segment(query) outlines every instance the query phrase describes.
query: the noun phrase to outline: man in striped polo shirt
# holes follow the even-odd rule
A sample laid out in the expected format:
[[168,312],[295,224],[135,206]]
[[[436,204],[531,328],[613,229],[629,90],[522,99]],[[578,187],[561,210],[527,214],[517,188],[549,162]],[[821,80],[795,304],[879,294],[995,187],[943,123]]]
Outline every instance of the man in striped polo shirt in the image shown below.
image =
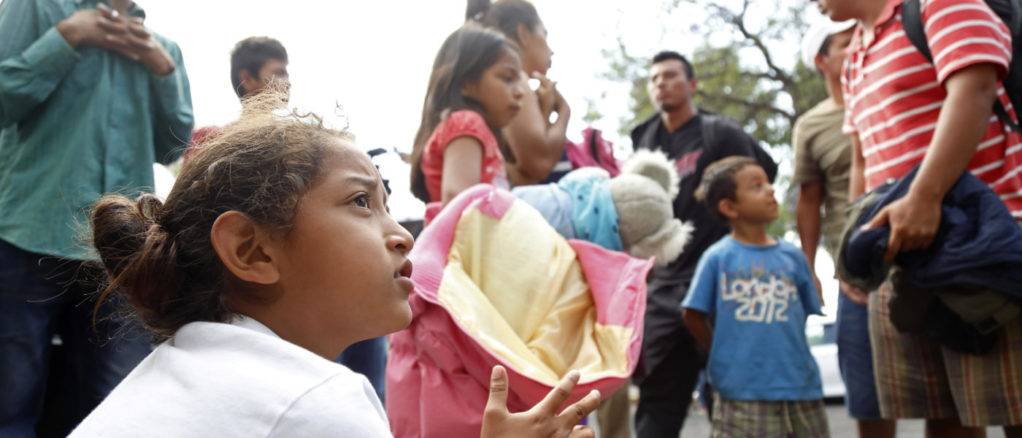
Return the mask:
[[[1001,99],[1014,117],[1000,81],[1006,74],[1011,55],[1010,33],[1000,20],[982,0],[923,0],[922,19],[933,58],[932,63],[917,51],[905,35],[900,18],[902,0],[814,0],[832,20],[860,19],[851,44],[842,79],[847,110],[844,131],[854,136],[850,194],[852,199],[892,178],[902,177],[917,164],[921,167],[907,195],[884,208],[868,226],[890,225],[891,233],[885,261],[891,261],[896,253],[929,247],[939,226],[941,200],[966,168],[991,186],[1016,218],[1022,219],[1022,150],[1019,134],[1011,132],[990,112],[995,99]],[[1018,318],[999,328],[997,347],[981,356],[960,353],[897,330],[888,319],[889,286],[869,295],[870,328],[881,413],[888,418],[925,418],[931,436],[983,436],[982,425],[1004,425],[1007,437],[1022,436],[1022,321]]]

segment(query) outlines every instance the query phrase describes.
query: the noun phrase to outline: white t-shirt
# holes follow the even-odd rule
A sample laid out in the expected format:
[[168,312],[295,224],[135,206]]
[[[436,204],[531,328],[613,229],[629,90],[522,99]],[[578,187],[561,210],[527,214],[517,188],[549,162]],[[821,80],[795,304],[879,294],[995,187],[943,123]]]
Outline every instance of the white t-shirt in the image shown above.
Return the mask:
[[142,361],[72,433],[71,437],[195,437],[200,436],[233,437],[391,437],[384,410],[366,378],[279,337],[264,325],[248,317],[240,317],[230,324],[201,322],[189,323]]

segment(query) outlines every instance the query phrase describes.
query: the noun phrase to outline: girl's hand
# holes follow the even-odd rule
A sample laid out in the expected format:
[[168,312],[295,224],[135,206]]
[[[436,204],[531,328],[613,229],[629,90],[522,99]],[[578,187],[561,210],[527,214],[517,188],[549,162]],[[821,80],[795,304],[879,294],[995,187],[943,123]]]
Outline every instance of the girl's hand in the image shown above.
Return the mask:
[[537,79],[540,83],[538,87],[535,91],[539,103],[541,114],[544,120],[549,123],[549,118],[551,114],[555,109],[559,95],[556,89],[556,83],[550,80],[542,74],[537,72],[532,72],[532,78]]
[[568,105],[567,101],[559,91],[555,89],[555,97],[553,111],[557,113],[559,117],[565,117],[569,113],[570,109]]
[[578,371],[570,371],[545,398],[526,412],[512,414],[507,409],[508,378],[505,369],[499,365],[494,367],[491,375],[490,394],[484,411],[481,438],[510,437],[563,437],[578,438],[595,436],[591,427],[576,425],[588,414],[598,407],[600,400],[599,391],[593,390],[581,400],[560,410],[581,376]]

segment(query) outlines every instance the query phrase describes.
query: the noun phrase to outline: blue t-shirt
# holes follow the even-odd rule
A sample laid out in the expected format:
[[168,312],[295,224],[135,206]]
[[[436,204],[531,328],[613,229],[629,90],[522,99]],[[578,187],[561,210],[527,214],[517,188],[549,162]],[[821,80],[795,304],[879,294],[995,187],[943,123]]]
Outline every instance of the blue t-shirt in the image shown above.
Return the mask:
[[805,322],[809,313],[821,313],[821,307],[808,264],[802,252],[793,245],[783,241],[771,246],[746,245],[726,236],[711,246],[700,258],[692,284],[682,306],[705,312],[713,322],[713,337],[708,366],[710,381],[725,400],[791,401],[819,399],[823,397],[819,371],[810,351],[805,335]]

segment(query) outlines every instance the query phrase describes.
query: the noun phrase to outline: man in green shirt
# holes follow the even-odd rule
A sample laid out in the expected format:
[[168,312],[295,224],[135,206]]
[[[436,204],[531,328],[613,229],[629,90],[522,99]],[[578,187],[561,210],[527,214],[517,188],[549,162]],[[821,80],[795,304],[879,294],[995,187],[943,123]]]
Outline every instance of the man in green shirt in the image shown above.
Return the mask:
[[143,27],[144,11],[128,0],[5,0],[0,5],[0,389],[0,437],[32,436],[43,404],[52,335],[59,332],[67,362],[53,368],[69,378],[67,419],[71,427],[86,414],[148,353],[149,337],[130,329],[106,307],[99,308],[93,321],[93,295],[99,288],[84,261],[94,257],[81,237],[88,224],[88,207],[104,192],[136,193],[153,183],[153,162],[172,162],[190,137],[193,121],[189,88],[180,51],[175,43]]

